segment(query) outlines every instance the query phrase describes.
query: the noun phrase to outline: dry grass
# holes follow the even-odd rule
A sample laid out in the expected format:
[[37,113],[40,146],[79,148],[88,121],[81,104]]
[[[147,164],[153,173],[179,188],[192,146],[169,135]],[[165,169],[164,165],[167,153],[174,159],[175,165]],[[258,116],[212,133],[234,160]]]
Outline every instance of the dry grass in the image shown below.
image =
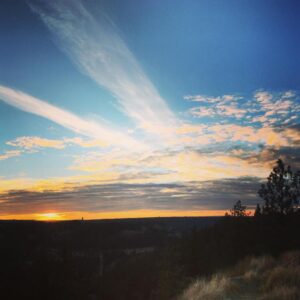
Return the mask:
[[298,266],[279,266],[274,268],[267,272],[264,276],[265,280],[263,285],[262,288],[264,291],[269,291],[273,290],[277,287],[300,287],[300,267]]
[[224,275],[218,274],[209,279],[210,280],[204,279],[200,279],[195,282],[191,287],[186,290],[180,299],[183,300],[213,300],[226,299],[226,297],[233,295],[238,294],[239,290],[239,286],[230,278]]
[[276,287],[272,290],[267,293],[266,293],[259,297],[259,300],[299,300],[300,298],[299,288],[295,287],[289,287],[279,286],[281,287]]
[[236,265],[233,269],[229,271],[229,275],[232,276],[243,276],[247,279],[253,279],[272,268],[275,264],[275,259],[270,256],[263,256],[259,257],[249,257],[245,259],[241,262]]
[[223,300],[227,299],[234,300],[242,299],[263,300],[300,300],[300,251],[286,253],[276,260],[270,256],[254,257],[249,257],[238,264],[233,268],[222,274],[217,274],[209,279],[198,279],[178,298],[181,300]]

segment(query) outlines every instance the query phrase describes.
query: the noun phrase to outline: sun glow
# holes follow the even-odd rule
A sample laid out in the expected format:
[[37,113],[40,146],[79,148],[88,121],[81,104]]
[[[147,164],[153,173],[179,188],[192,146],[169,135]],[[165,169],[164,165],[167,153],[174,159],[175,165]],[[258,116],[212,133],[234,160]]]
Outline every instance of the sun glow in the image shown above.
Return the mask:
[[65,215],[61,213],[49,212],[51,213],[45,213],[37,214],[34,219],[42,221],[51,221],[64,220],[64,217]]
[[189,210],[134,210],[131,211],[127,211],[93,212],[82,212],[78,211],[59,213],[54,212],[46,213],[33,214],[7,215],[0,216],[0,219],[5,220],[26,220],[49,221],[78,220],[81,220],[83,217],[85,220],[98,219],[113,219],[132,218],[167,217],[176,217],[217,216],[224,216],[227,210],[197,210],[193,211]]

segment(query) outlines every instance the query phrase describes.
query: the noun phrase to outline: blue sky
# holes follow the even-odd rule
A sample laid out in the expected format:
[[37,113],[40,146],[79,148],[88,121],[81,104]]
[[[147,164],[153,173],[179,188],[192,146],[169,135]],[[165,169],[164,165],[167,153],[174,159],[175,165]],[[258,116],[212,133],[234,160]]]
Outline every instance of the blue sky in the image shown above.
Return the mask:
[[[2,217],[34,218],[51,213],[62,218],[71,218],[83,214],[87,217],[218,214],[231,207],[234,199],[241,196],[250,208],[257,202],[256,190],[262,178],[267,175],[276,158],[281,157],[297,167],[299,163],[300,62],[299,53],[300,4],[295,1],[79,1],[3,1],[0,17],[0,183]],[[219,185],[223,187],[220,194],[214,188]],[[248,183],[249,192],[245,194],[243,190]]]

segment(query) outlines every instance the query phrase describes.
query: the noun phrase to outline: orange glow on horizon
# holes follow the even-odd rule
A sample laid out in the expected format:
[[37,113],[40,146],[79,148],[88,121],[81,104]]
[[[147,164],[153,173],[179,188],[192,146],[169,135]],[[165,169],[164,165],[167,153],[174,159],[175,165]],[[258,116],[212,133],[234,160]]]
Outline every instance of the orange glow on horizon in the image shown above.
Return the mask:
[[64,218],[65,214],[60,213],[50,212],[51,213],[46,213],[36,214],[34,219],[36,220],[45,221],[51,221],[64,220]]
[[130,211],[125,211],[103,212],[82,212],[78,211],[70,212],[49,212],[45,213],[23,214],[16,214],[6,215],[0,216],[0,220],[27,220],[48,221],[79,220],[83,218],[87,220],[96,219],[111,219],[134,218],[140,218],[163,217],[191,217],[218,216],[224,216],[228,210],[200,210],[196,211],[184,210],[183,211],[179,210],[134,210]]

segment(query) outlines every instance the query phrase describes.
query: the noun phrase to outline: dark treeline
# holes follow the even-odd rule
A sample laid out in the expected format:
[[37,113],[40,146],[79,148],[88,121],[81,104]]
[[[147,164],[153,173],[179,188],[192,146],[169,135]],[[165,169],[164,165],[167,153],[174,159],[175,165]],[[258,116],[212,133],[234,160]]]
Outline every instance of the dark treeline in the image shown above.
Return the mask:
[[0,292],[5,299],[149,299],[157,283],[157,278],[161,265],[160,257],[165,249],[181,236],[195,228],[200,228],[214,224],[220,218],[154,218],[152,219],[141,219],[90,221],[42,222],[28,221],[0,221]]
[[299,229],[300,223],[300,216],[296,214],[292,216],[227,217],[219,219],[207,219],[195,223],[195,219],[190,223],[189,218],[172,220],[167,218],[163,223],[158,220],[137,220],[124,222],[112,221],[107,224],[100,222],[63,222],[53,223],[31,222],[0,222],[1,248],[0,253],[1,267],[0,290],[4,299],[145,299],[173,299],[196,277],[208,275],[231,266],[246,256],[270,254],[275,256],[285,251],[300,249]]

